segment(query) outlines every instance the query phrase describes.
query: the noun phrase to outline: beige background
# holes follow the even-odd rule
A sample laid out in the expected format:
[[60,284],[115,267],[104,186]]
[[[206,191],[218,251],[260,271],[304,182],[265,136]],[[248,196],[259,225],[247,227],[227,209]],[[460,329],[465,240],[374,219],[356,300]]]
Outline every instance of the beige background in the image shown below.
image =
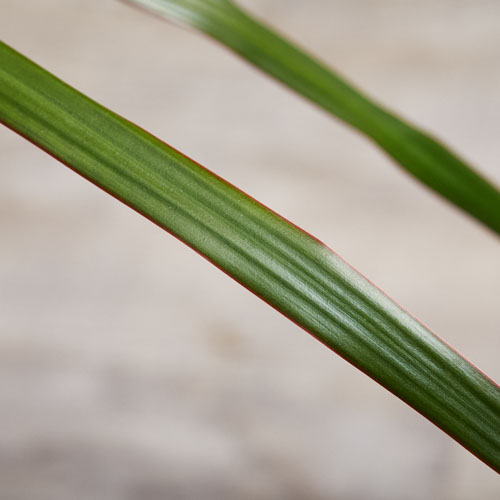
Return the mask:
[[[181,244],[5,128],[0,130],[0,498],[5,500],[242,499],[500,499],[499,477],[424,419]],[[190,155],[322,239],[489,374],[500,379],[500,242],[496,237],[412,181],[364,139],[201,36],[166,23],[111,0],[0,0],[0,30],[2,39],[92,97]],[[378,0],[247,0],[243,3],[345,74],[372,95],[437,134],[499,184],[500,72],[500,1]]]

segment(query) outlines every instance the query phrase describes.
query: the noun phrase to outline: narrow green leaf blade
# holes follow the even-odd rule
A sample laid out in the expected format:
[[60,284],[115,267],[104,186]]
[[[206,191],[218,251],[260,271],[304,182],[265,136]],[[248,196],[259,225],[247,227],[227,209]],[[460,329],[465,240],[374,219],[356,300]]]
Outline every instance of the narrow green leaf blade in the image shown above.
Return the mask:
[[185,23],[205,33],[223,44],[256,66],[364,134],[376,143],[392,158],[417,179],[480,221],[495,232],[500,233],[500,190],[442,144],[427,134],[394,115],[357,90],[341,77],[246,13],[229,0],[125,0],[126,2],[142,6],[162,16]]
[[496,470],[500,470],[500,388],[320,242],[174,149],[86,97],[4,44],[0,42],[0,121],[55,157],[86,178],[182,240],[232,277],[417,410]]

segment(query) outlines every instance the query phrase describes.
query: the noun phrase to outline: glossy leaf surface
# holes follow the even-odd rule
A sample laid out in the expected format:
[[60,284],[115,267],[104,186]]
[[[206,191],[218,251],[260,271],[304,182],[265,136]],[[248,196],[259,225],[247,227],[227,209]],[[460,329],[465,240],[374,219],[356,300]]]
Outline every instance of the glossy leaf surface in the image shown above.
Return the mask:
[[500,470],[500,388],[352,268],[323,244],[163,142],[81,94],[6,45],[0,42],[0,121],[49,153],[92,182],[182,240],[232,277],[417,410],[496,470]]

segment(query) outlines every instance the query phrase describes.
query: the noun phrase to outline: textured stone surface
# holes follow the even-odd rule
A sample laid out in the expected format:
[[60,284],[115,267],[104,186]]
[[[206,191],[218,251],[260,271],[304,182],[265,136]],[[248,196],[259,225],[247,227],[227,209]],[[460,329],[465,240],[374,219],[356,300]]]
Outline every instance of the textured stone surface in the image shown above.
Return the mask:
[[[414,412],[175,240],[4,128],[0,132],[0,497],[7,500],[306,499],[498,499],[500,491],[497,475]],[[88,95],[154,133],[315,234],[497,380],[500,376],[500,248],[498,239],[412,181],[364,139],[197,34],[172,26],[112,0],[1,0],[0,25],[3,39]],[[498,131],[500,126],[499,1],[245,0],[248,6],[342,72],[372,95],[438,135],[500,184]]]

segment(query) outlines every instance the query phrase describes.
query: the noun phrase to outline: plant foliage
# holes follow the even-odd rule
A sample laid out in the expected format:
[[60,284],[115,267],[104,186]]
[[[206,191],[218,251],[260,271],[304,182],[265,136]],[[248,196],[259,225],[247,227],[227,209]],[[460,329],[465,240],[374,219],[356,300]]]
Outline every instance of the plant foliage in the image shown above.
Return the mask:
[[500,191],[465,162],[437,140],[390,112],[356,89],[343,78],[239,8],[234,2],[227,0],[125,0],[130,3],[142,6],[162,16],[188,24],[217,40],[265,72],[364,134],[374,142],[411,175],[480,221],[494,231],[500,234]]
[[8,46],[0,42],[0,121],[61,161],[78,173],[165,229],[197,251],[232,277],[417,410],[496,470],[500,470],[500,388],[488,378],[321,243],[217,176],[151,135],[81,94]]

